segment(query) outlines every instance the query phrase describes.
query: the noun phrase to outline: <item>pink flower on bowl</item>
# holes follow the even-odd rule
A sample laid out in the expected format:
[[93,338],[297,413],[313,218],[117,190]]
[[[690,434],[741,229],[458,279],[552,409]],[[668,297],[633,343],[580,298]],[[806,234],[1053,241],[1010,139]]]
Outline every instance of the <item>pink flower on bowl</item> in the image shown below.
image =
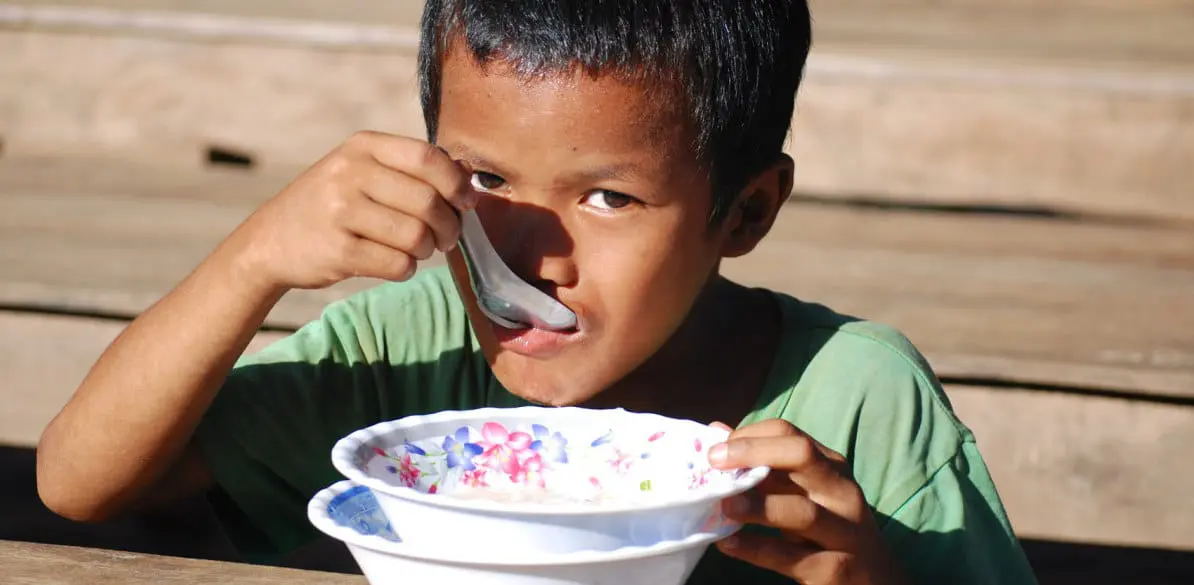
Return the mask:
[[481,432],[483,439],[477,443],[483,451],[475,460],[479,465],[502,471],[513,479],[523,473],[523,467],[533,456],[538,457],[530,448],[533,438],[525,432],[510,432],[501,423],[489,422],[482,425]]

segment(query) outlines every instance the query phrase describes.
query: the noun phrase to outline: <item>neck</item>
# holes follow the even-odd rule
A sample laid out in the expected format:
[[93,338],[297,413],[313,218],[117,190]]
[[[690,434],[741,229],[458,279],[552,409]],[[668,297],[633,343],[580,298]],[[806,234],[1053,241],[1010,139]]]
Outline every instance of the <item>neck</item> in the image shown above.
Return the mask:
[[745,288],[716,275],[701,293],[685,321],[660,350],[632,373],[590,401],[589,406],[600,408],[620,407],[635,411],[651,412],[708,423],[717,420],[732,425],[737,424],[752,408],[766,381],[778,344],[780,326],[777,306],[769,293]]

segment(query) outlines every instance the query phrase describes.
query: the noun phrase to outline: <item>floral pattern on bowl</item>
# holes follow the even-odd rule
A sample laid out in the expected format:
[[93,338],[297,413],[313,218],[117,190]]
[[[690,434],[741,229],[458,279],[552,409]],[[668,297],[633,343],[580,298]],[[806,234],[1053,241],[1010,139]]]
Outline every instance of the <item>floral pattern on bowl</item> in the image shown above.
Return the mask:
[[374,458],[366,465],[372,474],[389,478],[393,483],[429,494],[449,494],[456,497],[496,499],[509,502],[560,503],[619,501],[624,503],[645,501],[659,494],[673,494],[710,486],[728,486],[747,471],[722,471],[709,467],[706,444],[698,438],[654,429],[639,432],[626,429],[579,432],[549,428],[539,423],[519,424],[510,429],[501,422],[490,421],[475,426],[462,426],[445,436],[405,442],[389,450],[373,446]]

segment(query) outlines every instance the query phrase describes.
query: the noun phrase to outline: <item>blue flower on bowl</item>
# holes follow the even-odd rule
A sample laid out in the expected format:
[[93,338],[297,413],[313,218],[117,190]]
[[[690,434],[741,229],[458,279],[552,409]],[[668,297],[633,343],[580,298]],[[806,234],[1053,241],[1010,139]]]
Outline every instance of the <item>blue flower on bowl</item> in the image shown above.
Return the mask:
[[470,436],[469,427],[460,427],[453,435],[445,436],[442,447],[446,455],[446,464],[449,469],[460,467],[466,471],[472,471],[476,469],[474,458],[482,454],[484,450],[480,445],[469,441]]
[[568,440],[558,431],[553,433],[546,427],[535,423],[532,427],[532,434],[534,439],[530,445],[531,449],[537,451],[547,461],[551,463],[568,464],[567,446]]

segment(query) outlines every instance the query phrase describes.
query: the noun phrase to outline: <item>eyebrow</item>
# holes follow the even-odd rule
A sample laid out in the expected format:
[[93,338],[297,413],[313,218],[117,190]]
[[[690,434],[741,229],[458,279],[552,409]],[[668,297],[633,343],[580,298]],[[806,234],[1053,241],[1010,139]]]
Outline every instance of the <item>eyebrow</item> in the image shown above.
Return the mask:
[[481,167],[491,169],[504,177],[507,173],[500,166],[462,145],[454,145],[460,161],[467,163],[471,167]]
[[[622,162],[569,173],[560,180],[591,182],[596,182],[608,180],[628,180],[643,174],[641,166],[632,162]],[[509,173],[499,165],[463,145],[454,145],[462,161],[473,167],[492,169],[494,173],[509,179]]]

